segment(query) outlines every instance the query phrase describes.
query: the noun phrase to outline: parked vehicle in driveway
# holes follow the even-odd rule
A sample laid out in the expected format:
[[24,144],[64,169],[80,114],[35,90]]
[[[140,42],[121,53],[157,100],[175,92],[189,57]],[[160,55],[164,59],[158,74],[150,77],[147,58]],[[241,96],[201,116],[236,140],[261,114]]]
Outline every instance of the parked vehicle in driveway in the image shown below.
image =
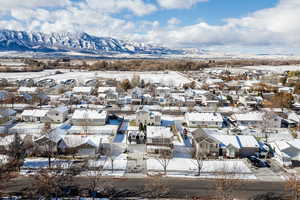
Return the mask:
[[266,161],[260,159],[254,156],[249,156],[247,157],[250,162],[255,166],[261,168],[266,167],[270,167],[269,163]]

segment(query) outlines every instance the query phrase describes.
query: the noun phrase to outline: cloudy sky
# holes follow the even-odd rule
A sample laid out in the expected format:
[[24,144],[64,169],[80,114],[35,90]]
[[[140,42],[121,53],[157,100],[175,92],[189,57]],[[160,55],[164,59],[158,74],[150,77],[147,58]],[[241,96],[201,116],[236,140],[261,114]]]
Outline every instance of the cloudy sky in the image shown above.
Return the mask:
[[51,32],[86,32],[93,35],[115,37],[121,39],[125,39],[163,44],[170,47],[192,47],[231,52],[278,53],[291,53],[300,54],[300,0],[0,0],[0,28],[17,30]]

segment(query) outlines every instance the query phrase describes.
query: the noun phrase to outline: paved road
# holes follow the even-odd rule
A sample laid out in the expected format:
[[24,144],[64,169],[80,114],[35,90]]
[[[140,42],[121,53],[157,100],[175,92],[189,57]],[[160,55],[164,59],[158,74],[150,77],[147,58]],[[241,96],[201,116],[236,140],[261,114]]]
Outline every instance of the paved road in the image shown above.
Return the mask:
[[[199,196],[204,197],[212,196],[216,195],[216,188],[215,181],[211,180],[207,180],[175,178],[163,178],[163,183],[169,186],[170,194],[168,197],[173,198],[183,198]],[[239,199],[247,199],[252,196],[265,193],[271,192],[279,194],[284,194],[284,182],[274,182],[252,181],[246,181],[239,183],[239,187],[235,191],[235,196],[239,197]],[[131,191],[141,191],[143,187],[149,183],[149,178],[103,178],[103,181],[112,185],[118,189],[127,189]],[[27,177],[23,177],[17,179],[12,182],[7,184],[5,191],[7,193],[21,191],[25,189],[30,191],[31,179]],[[74,183],[82,188],[87,188],[89,181],[89,177],[75,177]]]

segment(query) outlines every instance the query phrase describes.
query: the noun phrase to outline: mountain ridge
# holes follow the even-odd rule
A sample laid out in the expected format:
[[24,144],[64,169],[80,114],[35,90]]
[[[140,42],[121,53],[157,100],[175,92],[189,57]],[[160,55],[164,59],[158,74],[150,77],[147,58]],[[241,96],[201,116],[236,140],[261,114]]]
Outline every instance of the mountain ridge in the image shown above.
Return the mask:
[[184,54],[185,50],[167,48],[162,46],[136,42],[132,41],[127,41],[109,37],[100,37],[94,36],[84,32],[72,33],[68,32],[62,33],[50,33],[34,32],[18,31],[2,29],[0,32],[0,51],[22,51],[45,52],[49,53],[54,52],[74,51],[76,52],[98,54],[117,54],[121,53],[134,54],[150,54],[157,55],[180,54]]

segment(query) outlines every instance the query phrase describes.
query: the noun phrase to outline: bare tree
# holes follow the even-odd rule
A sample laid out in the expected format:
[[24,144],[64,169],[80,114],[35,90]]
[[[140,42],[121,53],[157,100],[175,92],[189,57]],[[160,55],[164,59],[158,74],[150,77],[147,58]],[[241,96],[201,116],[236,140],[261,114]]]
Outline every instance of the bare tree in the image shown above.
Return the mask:
[[196,176],[200,176],[201,172],[201,170],[203,167],[204,161],[203,163],[204,157],[202,154],[195,154],[193,161],[193,163],[197,168],[197,172]]
[[89,118],[88,111],[86,110],[83,115],[83,118],[81,123],[80,124],[82,128],[83,132],[83,134],[87,136],[88,134],[88,130],[90,122]]
[[169,152],[165,150],[161,150],[160,149],[159,154],[155,159],[156,159],[163,169],[165,176],[167,173],[167,168],[170,162],[171,158],[170,152]]
[[140,85],[141,79],[139,75],[135,74],[134,74],[131,80],[132,87],[136,87]]
[[167,147],[165,145],[166,140],[163,135],[162,133],[160,140],[161,146],[162,148],[160,150],[159,148],[159,153],[157,157],[155,157],[155,158],[161,166],[163,168],[165,176],[167,173],[167,168],[172,158],[171,156],[171,152],[167,149],[165,149],[162,147]]
[[105,155],[107,159],[110,163],[111,167],[111,173],[114,173],[114,163],[117,156],[115,151],[114,150],[114,146],[111,144],[109,149],[103,150],[105,151]]
[[51,160],[54,155],[54,153],[53,149],[56,144],[50,140],[50,134],[53,129],[51,129],[51,124],[52,123],[48,122],[44,124],[43,130],[42,130],[44,134],[48,137],[48,139],[44,144],[45,148],[43,153],[48,157],[48,167],[51,168]]
[[264,134],[265,138],[265,141],[268,142],[268,133],[271,127],[273,127],[273,120],[274,116],[272,112],[266,111],[263,114],[262,119],[261,130]]
[[240,185],[240,177],[237,176],[240,169],[236,168],[232,169],[233,170],[228,170],[228,169],[224,164],[224,167],[218,172],[217,173],[217,177],[215,181],[215,183],[217,199],[224,200],[233,200],[234,198],[233,194],[235,190],[237,190]]
[[145,196],[148,198],[160,198],[164,197],[168,194],[170,190],[167,184],[163,182],[162,178],[160,175],[156,175],[151,177],[147,180],[143,190],[145,191]]
[[19,134],[15,132],[14,139],[11,144],[10,144],[8,149],[7,154],[9,157],[10,161],[14,162],[15,163],[18,170],[19,172],[20,170],[20,168],[23,164],[24,160],[26,156],[26,150],[24,144],[24,143],[21,138]]
[[3,195],[1,191],[4,189],[5,189],[5,184],[15,177],[18,175],[15,172],[14,174],[14,169],[16,169],[16,164],[18,167],[18,163],[16,161],[8,160],[6,159],[8,158],[1,157],[0,160],[0,194],[0,198]]
[[300,183],[299,179],[296,174],[289,174],[288,178],[285,183],[285,191],[287,191],[288,195],[288,199],[293,200],[298,200],[300,197]]
[[75,169],[72,168],[70,163],[59,163],[54,167],[56,168],[46,169],[41,169],[31,177],[33,178],[32,185],[26,190],[28,191],[27,195],[32,198],[51,198],[55,197],[55,199],[64,195],[64,188],[71,186],[71,185],[73,181],[73,177],[75,174]]

